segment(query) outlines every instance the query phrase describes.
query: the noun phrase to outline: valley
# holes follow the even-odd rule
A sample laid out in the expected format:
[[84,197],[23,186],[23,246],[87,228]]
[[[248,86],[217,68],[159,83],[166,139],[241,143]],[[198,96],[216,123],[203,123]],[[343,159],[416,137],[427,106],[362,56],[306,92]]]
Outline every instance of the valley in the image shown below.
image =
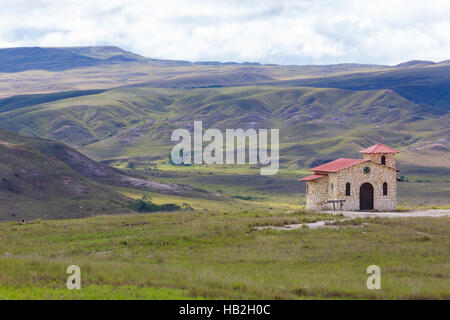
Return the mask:
[[[243,63],[195,62],[150,59],[113,47],[81,47],[77,48],[41,48],[0,50],[0,127],[30,136],[62,142],[101,164],[146,181],[135,184],[130,177],[127,184],[114,182],[107,192],[118,192],[127,199],[150,195],[155,202],[192,203],[194,208],[214,210],[224,205],[233,210],[252,208],[301,209],[305,203],[304,185],[296,179],[308,174],[308,168],[339,157],[359,157],[358,150],[379,141],[400,150],[398,165],[403,182],[399,182],[399,208],[434,207],[449,207],[450,177],[449,143],[450,127],[448,94],[450,83],[449,62],[427,63],[418,61],[392,66],[347,64],[324,66],[286,66]],[[169,153],[174,144],[170,139],[171,132],[179,127],[192,130],[193,121],[202,120],[204,129],[249,128],[280,128],[280,173],[273,177],[259,177],[259,166],[176,166],[169,163]],[[181,196],[157,185],[185,185]],[[111,183],[111,179],[95,176],[96,182],[106,186]],[[202,192],[188,189],[209,190],[210,195],[202,198]],[[21,69],[8,69],[13,60]],[[79,171],[85,164],[78,164]]]

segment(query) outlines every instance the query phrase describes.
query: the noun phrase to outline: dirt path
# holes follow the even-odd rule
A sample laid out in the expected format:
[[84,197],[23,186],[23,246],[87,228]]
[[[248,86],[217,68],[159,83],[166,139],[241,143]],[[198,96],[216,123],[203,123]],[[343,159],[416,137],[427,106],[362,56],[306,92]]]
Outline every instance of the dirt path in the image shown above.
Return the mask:
[[[337,215],[342,213],[346,218],[340,221],[348,220],[352,220],[358,218],[371,218],[375,217],[394,218],[417,217],[442,217],[446,216],[450,217],[450,209],[431,209],[427,210],[408,211],[400,212],[372,212],[350,211],[323,211],[323,213],[333,214]],[[283,226],[267,226],[255,227],[256,230],[272,229],[275,230],[292,230],[304,228],[312,229],[325,228],[339,228],[339,226],[331,225],[326,223],[326,221],[319,221],[314,223],[294,224],[287,225]]]
[[414,210],[410,211],[390,212],[374,212],[352,211],[324,211],[324,213],[335,214],[342,214],[346,217],[352,218],[356,218],[361,217],[359,218],[385,217],[389,218],[418,217],[439,217],[450,216],[450,209],[429,209],[427,210]]

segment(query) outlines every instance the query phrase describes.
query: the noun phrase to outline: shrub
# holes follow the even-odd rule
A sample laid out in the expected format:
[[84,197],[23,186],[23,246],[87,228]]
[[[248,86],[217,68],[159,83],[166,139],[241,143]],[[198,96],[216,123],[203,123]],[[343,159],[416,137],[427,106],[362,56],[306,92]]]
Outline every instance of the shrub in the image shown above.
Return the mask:
[[158,204],[152,203],[152,201],[145,197],[142,198],[130,203],[129,207],[133,210],[140,213],[144,213],[162,211],[164,211],[193,210],[193,209],[189,204],[185,203],[184,203],[180,206],[176,204],[170,203],[162,204]]
[[245,196],[237,195],[236,196],[232,196],[230,197],[243,200],[247,200],[247,201],[251,200],[255,200],[264,199],[263,197]]
[[183,211],[184,210],[186,211],[190,211],[195,210],[187,203],[182,203],[181,207]]

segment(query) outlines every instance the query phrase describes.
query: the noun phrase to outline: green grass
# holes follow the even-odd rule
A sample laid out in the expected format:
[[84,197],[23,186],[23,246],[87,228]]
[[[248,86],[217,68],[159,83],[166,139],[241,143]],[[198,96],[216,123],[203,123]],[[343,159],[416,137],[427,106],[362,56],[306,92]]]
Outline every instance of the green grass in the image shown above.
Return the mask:
[[67,91],[59,92],[51,94],[37,94],[17,96],[10,97],[8,98],[0,99],[0,112],[5,112],[25,107],[30,106],[46,103],[52,101],[93,94],[97,94],[102,92],[105,90],[80,90],[78,91]]
[[17,300],[34,300],[38,299],[53,300],[61,300],[70,299],[79,300],[83,299],[92,300],[98,299],[107,300],[129,300],[133,299],[144,300],[166,300],[195,299],[189,296],[182,290],[166,288],[155,288],[157,287],[142,288],[134,286],[128,286],[114,287],[106,285],[102,286],[96,285],[91,285],[79,290],[70,290],[58,288],[46,288],[30,286],[24,287],[14,287],[0,286],[0,299]]
[[[449,218],[363,219],[366,224],[343,226],[339,229],[300,229],[289,231],[255,231],[254,226],[314,222],[320,220],[336,221],[343,217],[300,212],[286,213],[269,213],[265,211],[217,212],[191,211],[140,215],[104,216],[78,220],[36,221],[28,224],[0,223],[0,297],[6,299],[36,298],[43,299],[161,299],[193,298],[224,299],[450,299],[449,282]],[[82,289],[74,292],[65,288],[67,265],[80,265],[82,278]],[[373,264],[381,266],[381,290],[367,290],[365,268]]]
[[195,209],[221,210],[225,209],[234,211],[245,210],[268,210],[272,211],[297,210],[304,208],[305,204],[304,183],[297,181],[301,173],[301,170],[281,170],[277,176],[265,177],[259,175],[259,170],[243,166],[188,166],[174,166],[164,164],[155,166],[151,170],[145,170],[146,167],[139,167],[129,172],[138,172],[153,181],[163,183],[187,185],[221,195],[222,201],[209,200],[163,195],[128,189],[116,189],[128,197],[138,198],[144,195],[149,195],[158,203],[175,203],[180,204],[184,202],[188,203]]
[[406,183],[402,182],[397,184],[398,190],[398,209],[405,208],[411,209],[420,208],[450,208],[450,203],[449,195],[450,193],[450,182],[410,182]]

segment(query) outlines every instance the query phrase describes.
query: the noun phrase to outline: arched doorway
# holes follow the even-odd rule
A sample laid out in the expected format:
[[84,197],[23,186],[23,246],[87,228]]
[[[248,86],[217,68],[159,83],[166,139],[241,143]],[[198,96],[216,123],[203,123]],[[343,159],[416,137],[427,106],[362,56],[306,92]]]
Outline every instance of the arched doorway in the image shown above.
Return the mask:
[[374,190],[373,186],[369,183],[365,183],[361,185],[360,190],[360,210],[370,210],[374,209]]

